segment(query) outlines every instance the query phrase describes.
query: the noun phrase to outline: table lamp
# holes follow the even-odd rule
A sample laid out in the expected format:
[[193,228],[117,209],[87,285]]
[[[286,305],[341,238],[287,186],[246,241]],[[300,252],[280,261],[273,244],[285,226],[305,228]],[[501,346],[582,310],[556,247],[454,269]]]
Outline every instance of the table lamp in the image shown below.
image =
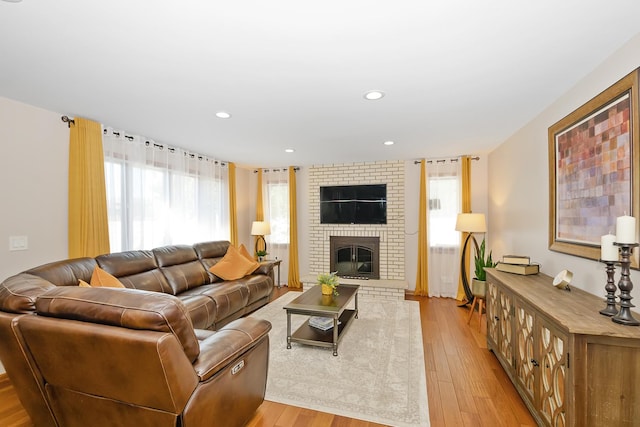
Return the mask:
[[464,242],[461,258],[461,272],[464,291],[467,301],[463,304],[465,305],[473,300],[473,294],[470,288],[467,276],[467,266],[465,261],[466,257],[466,250],[469,240],[472,239],[477,254],[479,251],[479,247],[473,233],[486,233],[486,222],[484,214],[466,213],[460,213],[457,217],[455,229],[457,231],[469,233],[468,234]]
[[259,244],[261,241],[265,252],[267,251],[267,246],[266,241],[264,238],[265,235],[270,235],[270,223],[265,221],[253,221],[251,231],[251,235],[257,236],[255,247],[255,251],[257,255],[260,246]]

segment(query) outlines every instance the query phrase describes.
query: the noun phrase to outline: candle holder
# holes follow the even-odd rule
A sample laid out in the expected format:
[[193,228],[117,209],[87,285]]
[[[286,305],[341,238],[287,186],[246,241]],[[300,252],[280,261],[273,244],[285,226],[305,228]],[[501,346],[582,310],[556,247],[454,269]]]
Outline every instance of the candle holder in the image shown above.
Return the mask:
[[617,323],[626,325],[635,326],[640,325],[640,321],[634,318],[631,312],[631,308],[635,307],[631,302],[632,296],[630,295],[633,285],[629,277],[630,275],[630,258],[632,249],[640,245],[637,243],[616,243],[613,244],[620,247],[621,265],[621,276],[618,285],[620,292],[619,298],[620,300],[620,309],[618,313],[612,316],[612,320]]
[[606,308],[599,311],[600,314],[611,317],[617,314],[618,310],[616,307],[616,299],[615,292],[617,288],[615,284],[614,278],[615,266],[615,261],[601,261],[606,264],[607,282],[605,286],[606,293]]

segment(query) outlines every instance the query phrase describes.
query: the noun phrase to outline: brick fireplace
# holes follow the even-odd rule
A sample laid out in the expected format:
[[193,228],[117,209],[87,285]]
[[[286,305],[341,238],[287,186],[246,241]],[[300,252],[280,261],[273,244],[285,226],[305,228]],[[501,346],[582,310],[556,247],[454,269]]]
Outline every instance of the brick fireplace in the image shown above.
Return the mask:
[[[311,250],[309,262],[310,275],[331,271],[331,251],[331,237],[376,238],[379,242],[378,252],[379,272],[379,280],[405,280],[405,265],[404,252],[405,248],[404,193],[404,161],[382,161],[379,162],[325,165],[312,166],[309,170],[309,214],[310,218],[307,236]],[[344,185],[345,184],[387,184],[387,224],[320,224],[320,186]]]

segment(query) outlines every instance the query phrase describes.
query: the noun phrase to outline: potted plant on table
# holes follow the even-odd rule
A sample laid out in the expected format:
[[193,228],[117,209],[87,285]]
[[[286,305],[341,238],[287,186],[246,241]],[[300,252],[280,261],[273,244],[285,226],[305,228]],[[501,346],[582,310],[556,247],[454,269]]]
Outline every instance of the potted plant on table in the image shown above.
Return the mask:
[[494,267],[498,264],[492,260],[492,250],[485,258],[485,252],[486,248],[485,239],[483,238],[481,245],[475,255],[475,277],[472,281],[472,292],[475,297],[485,298],[486,292],[486,273],[484,269]]
[[337,296],[339,295],[336,288],[339,284],[338,278],[336,274],[338,272],[334,272],[330,273],[325,273],[319,274],[317,278],[317,282],[321,287],[321,291],[323,295],[332,295]]
[[259,250],[255,252],[259,262],[262,262],[264,258],[267,254],[267,251],[265,250]]

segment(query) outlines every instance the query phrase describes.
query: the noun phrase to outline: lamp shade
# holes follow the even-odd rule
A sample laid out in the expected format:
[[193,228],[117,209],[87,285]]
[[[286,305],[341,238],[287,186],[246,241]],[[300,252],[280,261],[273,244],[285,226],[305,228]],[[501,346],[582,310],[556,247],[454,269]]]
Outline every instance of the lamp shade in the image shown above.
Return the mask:
[[457,217],[456,225],[455,230],[458,231],[472,233],[483,233],[487,231],[486,226],[485,214],[467,213],[460,213]]
[[265,221],[256,221],[252,222],[251,235],[257,236],[261,236],[270,235],[270,223]]

